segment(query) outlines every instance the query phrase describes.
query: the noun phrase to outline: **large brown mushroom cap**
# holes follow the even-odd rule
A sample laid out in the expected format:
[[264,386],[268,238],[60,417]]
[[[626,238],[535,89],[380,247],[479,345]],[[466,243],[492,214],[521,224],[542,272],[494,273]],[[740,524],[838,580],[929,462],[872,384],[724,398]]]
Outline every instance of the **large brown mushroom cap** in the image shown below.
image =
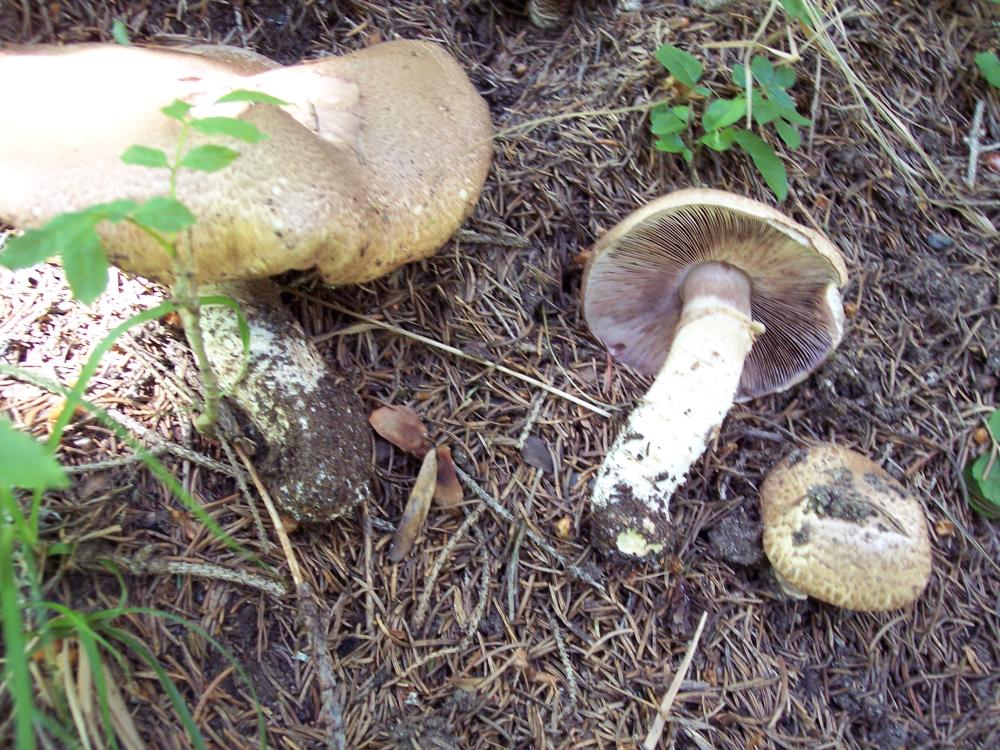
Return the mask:
[[735,401],[742,401],[786,388],[806,377],[840,341],[844,327],[838,288],[847,281],[846,266],[837,248],[820,233],[796,223],[769,206],[747,198],[716,190],[686,189],[668,194],[632,213],[597,242],[587,269],[584,287],[584,312],[590,329],[618,359],[646,374],[658,373],[669,351],[683,304],[680,291],[689,269],[711,260],[739,268],[751,281],[751,314],[754,321],[764,324],[764,333],[756,339],[745,365]]
[[931,550],[922,503],[869,458],[835,444],[822,444],[791,453],[770,472],[760,489],[764,527],[763,542],[765,552],[778,575],[797,590],[831,604],[855,610],[874,611],[900,608],[917,598],[928,583],[931,567]]
[[[3,219],[21,228],[40,225],[56,214],[115,199],[143,200],[167,193],[167,172],[124,165],[118,157],[134,143],[173,152],[180,127],[158,110],[176,98],[210,109],[216,97],[236,88],[256,89],[293,103],[288,107],[257,105],[219,110],[254,123],[270,137],[257,145],[230,144],[243,155],[224,170],[210,174],[183,171],[177,193],[199,220],[191,236],[197,279],[202,282],[270,276],[286,270],[319,267],[330,284],[367,281],[436,251],[461,223],[476,202],[490,164],[492,128],[488,110],[456,61],[436,44],[395,40],[350,55],[268,70],[268,59],[238,52],[181,51],[93,44],[64,47],[13,48],[0,53],[0,79],[5,80],[5,105],[18,116],[0,118],[0,209]],[[123,268],[164,282],[171,277],[170,262],[150,238],[125,223],[101,228],[111,261]],[[189,146],[202,140],[193,133]]]

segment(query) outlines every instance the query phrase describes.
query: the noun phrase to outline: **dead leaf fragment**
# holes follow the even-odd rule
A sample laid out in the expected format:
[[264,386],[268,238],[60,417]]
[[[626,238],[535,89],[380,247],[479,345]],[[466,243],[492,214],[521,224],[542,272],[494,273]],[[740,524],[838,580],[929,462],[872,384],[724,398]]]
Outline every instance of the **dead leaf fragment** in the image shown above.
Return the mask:
[[390,547],[389,559],[394,562],[399,562],[407,556],[422,528],[427,515],[437,482],[437,451],[427,451],[424,457],[401,520]]
[[378,408],[369,415],[369,421],[373,429],[382,437],[400,449],[422,458],[429,451],[429,443],[427,430],[418,414],[407,406],[390,405]]
[[437,474],[434,498],[440,508],[450,510],[458,509],[463,499],[463,491],[457,475],[450,447],[442,445],[436,449],[437,457]]
[[546,445],[541,439],[531,434],[527,439],[521,451],[522,457],[526,463],[547,473],[554,473],[554,468],[552,458]]

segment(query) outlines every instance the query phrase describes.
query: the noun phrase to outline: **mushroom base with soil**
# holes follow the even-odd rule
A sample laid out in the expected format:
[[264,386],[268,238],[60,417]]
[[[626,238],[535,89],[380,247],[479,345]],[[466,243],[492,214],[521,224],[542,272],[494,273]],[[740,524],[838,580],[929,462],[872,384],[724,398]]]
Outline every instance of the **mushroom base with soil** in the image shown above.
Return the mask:
[[607,546],[627,555],[640,557],[661,551],[667,535],[669,499],[683,481],[691,465],[700,456],[732,406],[747,357],[762,326],[750,318],[751,283],[741,271],[723,263],[704,263],[691,270],[682,284],[683,308],[670,351],[661,371],[620,432],[597,475],[592,496],[593,528]]
[[331,371],[300,325],[281,304],[276,287],[268,279],[249,282],[231,282],[201,289],[204,293],[226,295],[237,301],[250,327],[250,354],[245,373],[239,378],[245,360],[235,312],[226,306],[204,306],[200,312],[207,356],[229,398],[248,417],[263,445],[258,445],[259,469],[281,510],[297,520],[328,521],[349,513],[371,493],[372,468],[370,434],[364,406],[347,379]]

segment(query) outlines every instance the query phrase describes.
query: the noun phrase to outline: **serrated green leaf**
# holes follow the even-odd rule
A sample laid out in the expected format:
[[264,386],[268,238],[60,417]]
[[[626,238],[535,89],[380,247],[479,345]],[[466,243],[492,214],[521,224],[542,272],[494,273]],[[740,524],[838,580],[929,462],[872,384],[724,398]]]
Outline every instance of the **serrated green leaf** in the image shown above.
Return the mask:
[[94,235],[94,227],[99,219],[85,211],[59,215],[41,227],[25,231],[23,235],[11,238],[7,241],[4,251],[0,256],[0,263],[13,270],[29,267],[59,254],[76,243],[84,241],[88,235]]
[[801,145],[801,137],[798,128],[782,119],[774,120],[774,126],[782,140],[790,149],[798,149]]
[[977,66],[984,77],[993,87],[1000,88],[1000,59],[995,52],[984,52],[977,53],[974,59]]
[[668,43],[664,43],[656,51],[655,55],[657,59],[668,71],[671,75],[681,83],[691,88],[695,88],[703,73],[703,67],[699,60],[682,49]]
[[123,162],[127,164],[146,167],[157,168],[169,168],[167,156],[163,150],[137,145],[132,145],[120,157]]
[[691,107],[684,105],[678,105],[670,108],[670,112],[685,122],[685,123],[689,122],[691,114]]
[[289,103],[283,100],[261,92],[246,90],[235,90],[219,98],[216,103],[224,103],[243,102],[269,104],[279,106],[288,105]]
[[69,480],[60,464],[46,449],[29,434],[15,428],[12,422],[7,418],[0,416],[0,486],[7,488],[16,488],[44,490],[65,488],[69,486]]
[[748,154],[768,185],[781,202],[787,197],[788,190],[787,173],[783,164],[771,146],[755,134],[746,130],[736,130],[734,134],[734,139]]
[[159,232],[178,232],[196,223],[196,218],[180,201],[164,196],[159,196],[150,199],[137,208],[133,215],[133,219],[141,225]]
[[116,43],[125,46],[130,46],[130,41],[128,35],[127,28],[124,22],[120,19],[117,18],[113,20],[111,30],[112,36]]
[[796,76],[794,69],[789,66],[780,66],[774,69],[774,85],[785,90],[795,84]]
[[995,409],[987,421],[987,429],[991,435],[994,441],[1000,443],[1000,409]]
[[706,132],[717,130],[733,124],[743,117],[746,111],[746,100],[743,96],[732,99],[721,99],[712,101],[706,109],[702,117],[702,126]]
[[108,262],[99,238],[92,228],[90,235],[63,249],[62,254],[64,271],[75,298],[86,304],[90,304],[102,294],[107,286]]
[[162,113],[171,118],[179,121],[183,121],[192,108],[192,105],[176,99],[170,104],[160,109]]
[[703,135],[699,142],[715,151],[721,152],[729,149],[733,145],[734,139],[734,129],[730,127],[714,130]]
[[185,154],[180,163],[180,167],[199,171],[210,172],[217,171],[229,165],[240,153],[226,147],[212,144],[208,144],[193,148]]
[[194,129],[206,135],[217,136],[221,135],[231,137],[249,143],[257,143],[267,139],[267,135],[258,129],[253,123],[235,118],[227,117],[210,117],[193,119],[189,122]]

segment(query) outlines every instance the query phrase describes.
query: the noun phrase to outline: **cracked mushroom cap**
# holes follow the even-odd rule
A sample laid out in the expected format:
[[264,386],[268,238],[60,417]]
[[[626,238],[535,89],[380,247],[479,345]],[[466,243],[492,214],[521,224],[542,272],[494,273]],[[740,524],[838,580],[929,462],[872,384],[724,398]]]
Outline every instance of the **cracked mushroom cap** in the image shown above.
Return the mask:
[[591,330],[618,359],[646,374],[656,374],[666,359],[683,306],[680,291],[687,272],[702,262],[721,262],[741,270],[751,282],[751,318],[764,325],[765,332],[757,338],[745,364],[735,401],[743,401],[790,387],[805,378],[838,344],[843,334],[843,316],[839,289],[847,280],[846,266],[837,248],[819,232],[800,225],[763,203],[722,191],[706,189],[685,189],[663,196],[632,213],[598,241],[588,264],[584,284],[584,313]]
[[926,587],[931,569],[931,551],[924,511],[919,500],[869,458],[835,444],[821,444],[791,453],[770,472],[760,489],[764,529],[762,546],[780,580],[806,595],[852,610],[873,611],[896,609],[914,601]]
[[[318,267],[329,284],[364,282],[437,251],[476,204],[492,158],[492,126],[488,109],[457,62],[436,43],[393,40],[348,55],[284,67],[245,50],[204,45],[186,51],[99,44],[7,48],[0,53],[5,105],[18,116],[0,118],[0,218],[22,228],[37,226],[60,213],[119,198],[141,201],[167,192],[167,172],[123,164],[118,157],[135,143],[173,153],[180,126],[159,111],[176,98],[194,104],[194,116],[235,115],[256,125],[269,139],[254,145],[210,139],[241,151],[241,156],[219,173],[181,172],[178,194],[199,220],[192,233],[197,278],[203,283],[270,276],[288,270]],[[126,223],[100,227],[110,260],[124,269],[164,282],[171,278],[170,262],[150,238]],[[289,106],[214,104],[218,97],[235,89],[259,90],[289,102]],[[201,135],[191,134],[189,147],[205,141]]]

